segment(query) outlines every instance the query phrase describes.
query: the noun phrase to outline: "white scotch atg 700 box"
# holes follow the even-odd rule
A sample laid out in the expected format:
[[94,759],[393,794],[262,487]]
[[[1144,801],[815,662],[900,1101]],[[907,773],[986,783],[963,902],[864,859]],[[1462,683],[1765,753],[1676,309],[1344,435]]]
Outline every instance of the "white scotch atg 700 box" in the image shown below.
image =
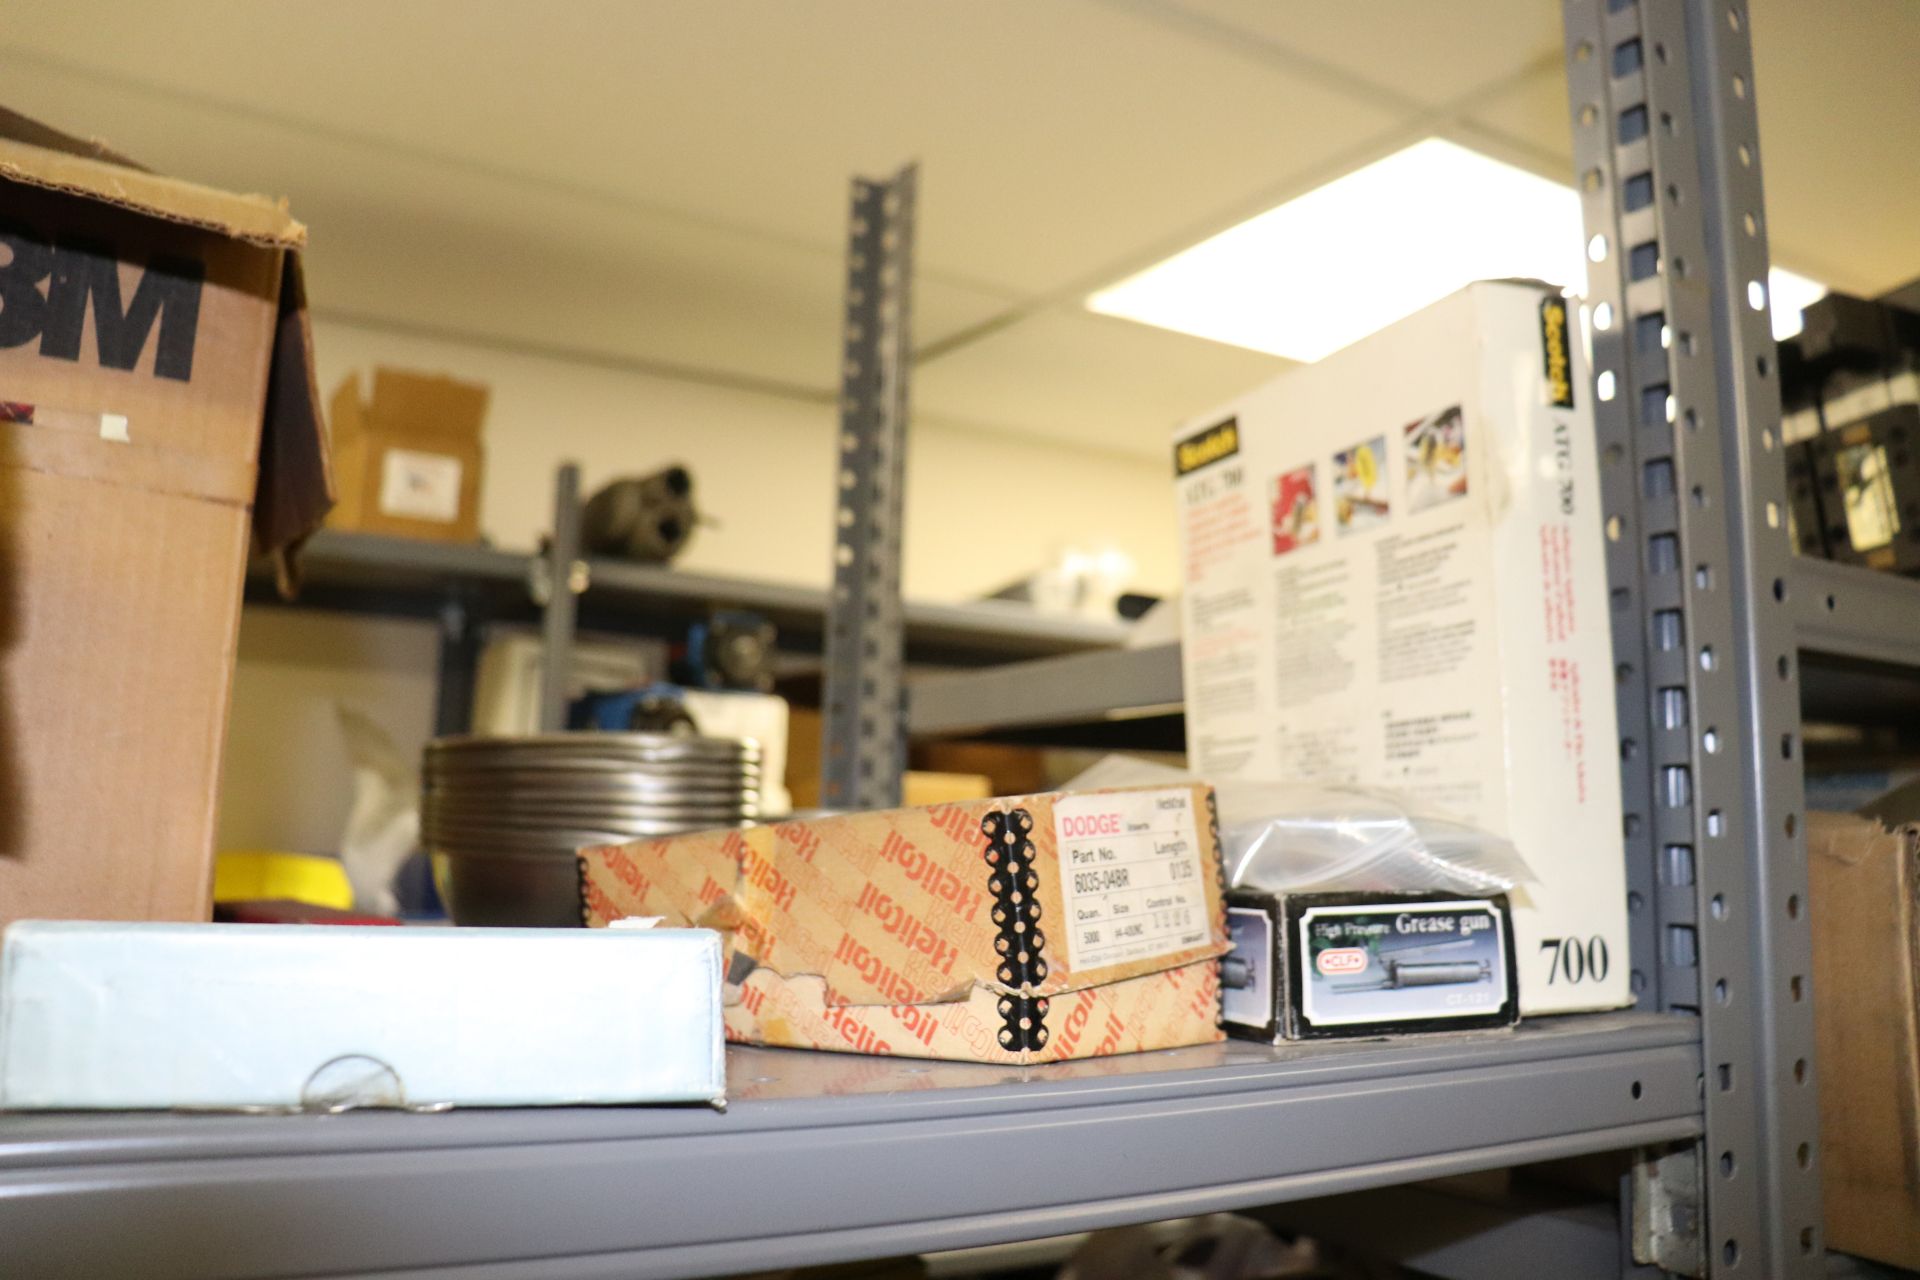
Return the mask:
[[1390,788],[1513,840],[1538,878],[1512,894],[1522,1009],[1527,1014],[1616,1007],[1629,1002],[1625,888],[1608,603],[1589,388],[1570,303],[1540,284],[1478,283],[1320,362],[1299,369],[1182,428],[1174,445],[1183,554],[1183,654],[1189,759],[1205,778],[1317,779]]

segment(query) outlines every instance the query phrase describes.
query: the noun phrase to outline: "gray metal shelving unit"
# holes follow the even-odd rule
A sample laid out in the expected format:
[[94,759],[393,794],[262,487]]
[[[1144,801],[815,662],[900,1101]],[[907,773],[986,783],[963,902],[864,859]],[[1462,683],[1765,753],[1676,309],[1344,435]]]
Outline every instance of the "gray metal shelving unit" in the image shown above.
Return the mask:
[[[1233,1045],[1019,1070],[769,1051],[735,1051],[729,1112],[657,1109],[345,1116],[0,1118],[0,1240],[34,1274],[200,1275],[689,1276],[968,1245],[1211,1210],[1286,1202],[1582,1153],[1641,1149],[1639,1208],[1679,1207],[1616,1241],[1595,1271],[1591,1214],[1536,1219],[1505,1239],[1535,1252],[1526,1275],[1657,1274],[1632,1259],[1711,1276],[1813,1277],[1823,1271],[1801,792],[1801,668],[1811,655],[1854,678],[1920,666],[1904,639],[1920,614],[1920,587],[1828,565],[1790,565],[1765,288],[1767,257],[1746,8],[1736,0],[1563,0],[1574,146],[1592,259],[1596,401],[1615,626],[1637,1010],[1528,1024],[1516,1033],[1277,1048]],[[919,689],[914,714],[922,731],[1177,703],[1178,656],[1165,648],[1034,664]],[[523,604],[526,559],[464,549],[435,567],[361,543],[317,540],[310,566],[323,584],[328,552],[363,554],[408,583],[458,577],[473,608]],[[594,565],[579,612],[706,602],[695,576]],[[1112,639],[1026,617],[997,655],[1037,657]],[[726,603],[821,618],[825,599],[740,587]],[[976,624],[907,607],[906,632],[986,641]]]
[[[301,558],[302,584],[294,601],[280,599],[270,572],[260,570],[248,578],[247,599],[253,604],[435,621],[440,628],[439,691],[435,733],[463,732],[468,726],[473,684],[486,628],[496,623],[546,627],[568,603],[551,592],[556,556],[473,545],[447,545],[372,534],[323,530],[308,543]],[[559,633],[568,638],[577,630],[676,639],[717,608],[760,613],[779,629],[782,647],[817,653],[823,646],[830,595],[825,590],[589,557],[564,576],[574,591],[573,624]],[[965,667],[1118,646],[1126,634],[1122,625],[1040,615],[1025,606],[995,600],[956,604],[907,601],[902,607],[906,657],[910,662]]]
[[[249,580],[249,602],[407,617],[434,617],[449,596],[465,593],[495,610],[496,620],[534,623],[542,614],[532,589],[536,555],[482,546],[445,545],[379,535],[323,530],[309,542],[302,556],[303,584],[295,601],[279,602],[265,573]],[[762,613],[800,647],[818,649],[829,595],[821,589],[591,557],[580,601],[583,628],[665,635],[719,607]],[[956,604],[908,600],[903,607],[909,660],[962,666],[979,665],[1119,646],[1126,635],[1125,625],[1039,614],[1023,604],[990,600]]]
[[[929,737],[1032,731],[1051,727],[1107,724],[1109,743],[1122,748],[1137,739],[1131,728],[1145,720],[1181,716],[1183,692],[1179,644],[1169,643],[1045,657],[981,669],[928,674],[912,682],[909,721],[913,734]],[[1920,704],[1920,684],[1911,675],[1920,661],[1920,581],[1825,560],[1795,559],[1785,576],[1795,645],[1800,654],[1801,719],[1854,723],[1910,719]]]

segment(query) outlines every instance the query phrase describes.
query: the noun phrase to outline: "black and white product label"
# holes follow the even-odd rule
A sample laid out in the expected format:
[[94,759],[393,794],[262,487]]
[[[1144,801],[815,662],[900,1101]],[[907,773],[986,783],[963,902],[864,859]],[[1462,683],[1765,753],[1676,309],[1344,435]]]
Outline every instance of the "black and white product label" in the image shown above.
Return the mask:
[[382,514],[451,524],[458,519],[463,468],[460,458],[392,447],[384,455],[378,506]]
[[1066,796],[1055,802],[1054,811],[1069,967],[1074,972],[1177,954],[1210,942],[1206,877],[1191,788],[1179,788]]
[[1507,999],[1509,985],[1503,915],[1496,905],[1480,899],[1444,903],[1372,904],[1306,908],[1297,923],[1302,1018],[1312,1027],[1478,1017],[1496,1014]]
[[1268,911],[1253,908],[1230,907],[1228,913],[1230,939],[1233,947],[1231,957],[1245,965],[1247,980],[1244,986],[1223,985],[1221,992],[1223,1019],[1228,1022],[1263,1029],[1274,1023],[1276,1011],[1274,996],[1275,970],[1275,921]]

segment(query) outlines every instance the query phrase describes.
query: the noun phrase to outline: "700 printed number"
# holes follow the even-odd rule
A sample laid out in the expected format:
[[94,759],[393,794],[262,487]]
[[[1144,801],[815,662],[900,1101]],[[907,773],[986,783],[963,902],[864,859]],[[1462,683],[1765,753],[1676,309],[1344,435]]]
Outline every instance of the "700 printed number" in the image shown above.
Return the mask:
[[1590,980],[1597,982],[1605,980],[1609,967],[1609,953],[1605,939],[1597,934],[1586,940],[1551,938],[1541,940],[1540,949],[1550,954],[1549,986],[1560,980],[1575,984]]

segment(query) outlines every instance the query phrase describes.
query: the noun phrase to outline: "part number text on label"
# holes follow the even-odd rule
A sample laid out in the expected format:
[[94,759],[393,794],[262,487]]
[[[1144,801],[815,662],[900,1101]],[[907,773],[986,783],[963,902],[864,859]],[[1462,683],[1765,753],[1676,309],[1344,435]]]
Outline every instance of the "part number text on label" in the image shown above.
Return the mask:
[[1539,949],[1550,954],[1549,986],[1560,980],[1575,984],[1590,981],[1604,981],[1608,975],[1610,958],[1606,940],[1597,934],[1586,940],[1551,938],[1541,940]]

